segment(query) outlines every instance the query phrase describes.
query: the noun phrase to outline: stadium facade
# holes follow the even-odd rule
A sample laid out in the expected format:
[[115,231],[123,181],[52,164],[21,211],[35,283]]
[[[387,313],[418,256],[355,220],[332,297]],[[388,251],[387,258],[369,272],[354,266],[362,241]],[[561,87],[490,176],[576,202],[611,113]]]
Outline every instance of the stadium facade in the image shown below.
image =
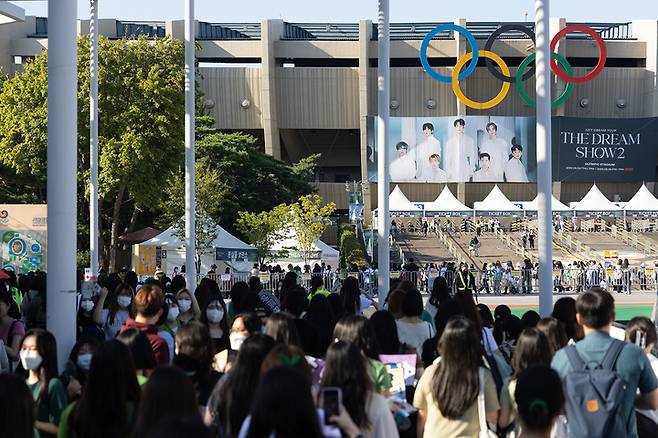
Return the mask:
[[[280,20],[265,20],[259,23],[210,23],[198,21],[196,31],[201,89],[206,110],[213,115],[220,130],[251,132],[258,140],[258,146],[274,157],[293,162],[315,153],[321,154],[316,178],[320,194],[344,209],[348,208],[345,181],[368,180],[368,161],[374,145],[371,121],[377,110],[377,24],[365,19],[355,23],[291,23]],[[621,23],[585,23],[601,36],[607,48],[605,67],[595,80],[578,85],[565,103],[554,110],[554,115],[575,118],[635,119],[658,116],[658,20],[645,20]],[[450,85],[432,79],[423,69],[419,55],[423,39],[438,23],[391,23],[391,118],[433,118],[461,116],[518,117],[534,116],[534,108],[512,91],[498,106],[485,110],[471,109],[456,98]],[[25,22],[0,25],[0,64],[5,72],[17,73],[26,61],[47,47],[48,25],[46,18],[25,17]],[[99,26],[101,36],[112,39],[138,36],[183,38],[183,21],[137,22],[102,19]],[[458,59],[470,51],[468,42],[458,32],[442,32],[429,42],[428,61],[436,71],[449,76]],[[560,42],[556,51],[567,59],[577,76],[585,75],[593,69],[599,58],[599,48],[589,36],[579,33],[568,33]],[[529,36],[519,32],[508,32],[499,36],[492,48],[510,68],[512,77],[520,63],[534,50]],[[502,83],[489,72],[482,58],[472,75],[459,83],[462,92],[475,100],[487,100],[499,92]],[[611,199],[626,201],[636,192],[642,180],[622,178],[598,184],[599,188]],[[490,182],[448,183],[459,199],[469,205],[484,198],[494,184]],[[568,182],[555,180],[553,192],[563,202],[578,201],[588,191],[593,181]],[[402,190],[412,201],[432,201],[446,183],[400,183]],[[460,19],[453,22],[472,32],[481,51],[490,35],[503,23],[475,22]],[[521,201],[533,199],[536,193],[535,183],[499,183],[508,198]],[[371,182],[365,195],[366,213],[376,208],[376,184]],[[643,146],[655,169],[658,138],[652,138]],[[552,18],[550,31],[553,36],[570,23],[563,18]],[[89,32],[89,22],[81,19],[77,25],[80,35]],[[555,80],[552,95],[559,95],[564,85]],[[654,176],[652,181],[644,181],[653,193],[657,189]],[[524,83],[527,90],[534,88],[534,76]],[[514,23],[532,29],[535,23]]]

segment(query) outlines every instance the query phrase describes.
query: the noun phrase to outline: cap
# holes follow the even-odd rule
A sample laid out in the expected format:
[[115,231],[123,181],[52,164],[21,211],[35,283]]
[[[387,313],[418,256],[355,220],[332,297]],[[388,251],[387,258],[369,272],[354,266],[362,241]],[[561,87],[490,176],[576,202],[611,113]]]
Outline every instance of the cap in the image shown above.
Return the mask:
[[123,266],[120,270],[119,272],[128,272],[129,270],[130,269],[126,266]]
[[156,268],[156,270],[154,274],[154,275],[158,275],[163,274],[165,273],[159,268]]

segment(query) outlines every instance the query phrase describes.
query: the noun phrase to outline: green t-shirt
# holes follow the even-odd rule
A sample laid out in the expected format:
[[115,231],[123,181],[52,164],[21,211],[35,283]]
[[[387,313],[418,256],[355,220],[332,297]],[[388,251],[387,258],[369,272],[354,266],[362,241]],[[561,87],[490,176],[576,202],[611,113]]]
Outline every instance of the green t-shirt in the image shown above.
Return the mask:
[[[37,406],[37,421],[59,425],[62,412],[68,403],[66,391],[61,381],[57,378],[52,378],[49,383],[47,392]],[[41,382],[28,385],[36,402],[38,399],[41,387]],[[55,435],[43,432],[40,432],[40,438],[54,438]]]
[[[75,432],[69,428],[69,419],[72,412],[77,402],[73,402],[66,407],[62,414],[58,432],[57,438],[75,438],[76,436]],[[130,422],[134,414],[135,408],[134,404],[131,400],[126,403],[126,409],[127,417]]]
[[420,319],[427,322],[434,328],[434,320],[432,316],[427,310],[423,310],[423,312],[420,317]]
[[385,365],[381,362],[377,360],[372,359],[368,359],[368,371],[375,387],[375,389],[378,393],[382,393],[391,389],[392,385],[391,376],[386,369]]
[[[616,371],[626,384],[624,397],[621,412],[628,426],[628,438],[634,438],[638,436],[634,410],[634,406],[637,390],[644,395],[658,388],[658,381],[647,357],[639,347],[627,343],[618,357],[616,365]],[[593,362],[600,363],[605,353],[614,339],[606,333],[595,332],[589,334],[583,339],[576,343],[577,352],[585,363]],[[563,380],[572,370],[564,348],[556,353],[550,365],[560,374]]]

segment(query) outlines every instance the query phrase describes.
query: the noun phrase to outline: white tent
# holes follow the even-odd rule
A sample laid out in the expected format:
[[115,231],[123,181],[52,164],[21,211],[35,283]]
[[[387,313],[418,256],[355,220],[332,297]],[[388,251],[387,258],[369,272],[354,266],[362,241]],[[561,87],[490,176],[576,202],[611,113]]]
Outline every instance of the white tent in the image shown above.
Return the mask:
[[445,186],[440,194],[434,201],[425,204],[425,211],[428,216],[436,215],[443,216],[460,216],[469,215],[472,213],[472,209],[463,204],[455,197],[447,186]]
[[658,199],[651,193],[644,183],[637,192],[626,204],[624,208],[624,211],[631,214],[641,212],[653,213],[658,212]]
[[[551,204],[551,208],[553,212],[572,212],[571,208],[560,201],[552,194]],[[526,211],[531,211],[535,212],[538,211],[538,197],[536,197],[531,201],[523,204]]]
[[[420,213],[421,209],[410,201],[408,199],[397,185],[396,185],[393,191],[389,195],[389,212],[392,213],[404,214],[405,213]],[[378,208],[374,210],[376,214],[378,211]]]
[[[277,262],[289,262],[293,264],[303,264],[303,257],[299,251],[299,243],[297,239],[295,231],[291,228],[286,238],[276,243],[272,249],[272,252],[275,253],[283,250],[287,252],[287,256],[276,258]],[[333,248],[319,239],[314,242],[314,246],[311,257],[309,261],[310,264],[322,262],[323,261],[335,268],[337,266],[339,258],[339,251]]]
[[595,184],[592,187],[582,200],[575,205],[573,209],[576,215],[608,215],[615,212],[620,213],[623,209],[618,206],[605,197]]
[[501,215],[514,215],[523,213],[521,209],[507,198],[496,184],[491,191],[483,201],[476,201],[474,204],[474,209],[478,215],[488,215],[492,216]]
[[[183,240],[176,236],[176,228],[173,226],[149,240],[133,246],[133,267],[139,275],[153,275],[156,266],[158,266],[169,275],[174,267],[179,267],[185,264],[185,249]],[[254,263],[253,259],[255,248],[251,245],[247,244],[234,236],[217,224],[217,236],[211,245],[213,249],[201,254],[201,273],[209,272],[211,264],[221,265],[216,259],[217,253],[230,256],[220,262],[237,271],[248,271]],[[155,259],[157,252],[160,254],[159,265]]]

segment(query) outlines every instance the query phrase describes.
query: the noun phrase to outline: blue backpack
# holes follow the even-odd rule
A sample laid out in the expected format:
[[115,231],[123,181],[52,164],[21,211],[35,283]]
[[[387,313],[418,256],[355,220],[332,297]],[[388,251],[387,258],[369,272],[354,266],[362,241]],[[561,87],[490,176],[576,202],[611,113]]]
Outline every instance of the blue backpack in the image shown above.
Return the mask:
[[[624,419],[621,409],[626,387],[626,383],[616,371],[616,362],[625,344],[618,340],[613,340],[600,363],[591,362],[586,364],[577,351],[575,345],[567,346],[565,350],[572,369],[563,381],[564,385],[569,434],[570,438],[589,438],[622,437],[627,436],[627,423]],[[594,363],[594,368],[589,366]]]

